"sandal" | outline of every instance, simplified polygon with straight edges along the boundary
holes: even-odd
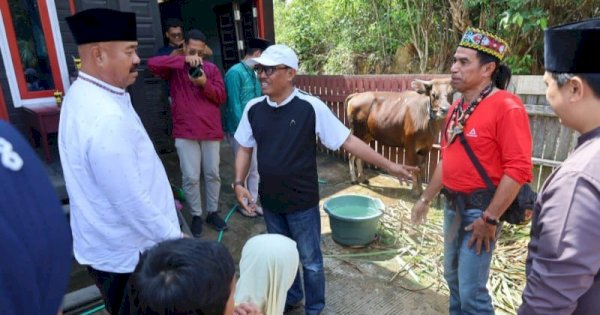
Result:
[[[263,212],[263,208],[260,206],[256,206],[256,208],[255,212],[258,216],[262,216],[264,215]]]
[[[237,207],[237,211],[242,215],[245,217],[252,218],[253,218],[257,217],[257,213],[251,213],[247,212],[244,208],[238,205]]]

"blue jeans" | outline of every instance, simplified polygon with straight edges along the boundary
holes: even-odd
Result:
[[[490,244],[491,249],[488,253],[483,246],[479,255],[475,253],[474,246],[470,249],[467,244],[472,235],[471,231],[467,232],[463,229],[481,217],[482,209],[464,209],[460,224],[454,222],[457,215],[456,211],[446,208],[444,212],[444,275],[450,291],[449,311],[450,315],[476,314],[481,315],[494,314],[491,298],[486,287],[489,276],[490,265],[495,243]],[[500,224],[497,229],[497,237],[501,227]]]
[[[306,315],[317,315],[321,313],[325,306],[325,279],[322,254],[320,249],[321,227],[320,215],[318,206],[305,210],[282,214],[273,212],[268,209],[263,208],[266,225],[268,233],[281,234],[291,238],[296,242],[303,271],[305,302],[305,311]],[[301,282],[300,273],[298,272],[292,286],[288,291],[287,296],[286,305],[293,305],[299,303],[303,297],[303,292]]]

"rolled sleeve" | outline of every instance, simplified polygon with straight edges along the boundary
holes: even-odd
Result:
[[[520,106],[505,112],[501,119],[502,120],[497,126],[498,141],[502,154],[502,159],[501,163],[505,174],[517,182],[521,185],[531,181],[533,176],[532,171],[533,166],[531,160],[532,142],[527,113],[524,107]]]

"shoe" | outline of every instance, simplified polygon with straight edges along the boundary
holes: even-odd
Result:
[[[198,238],[200,237],[202,233],[203,225],[202,218],[199,216],[193,216],[191,228],[191,232],[194,237]]]
[[[223,219],[219,216],[217,212],[209,212],[205,221],[209,224],[217,231],[223,231],[228,229],[227,225]]]
[[[287,313],[292,312],[302,307],[303,306],[302,301],[299,301],[299,302],[289,305],[291,304],[286,304],[284,308],[284,314]]]

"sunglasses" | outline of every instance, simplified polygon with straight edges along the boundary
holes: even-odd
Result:
[[[260,66],[260,65],[254,67],[254,70],[258,76],[259,74],[260,76],[261,72],[264,72],[266,76],[271,76],[276,70],[283,69],[287,69],[290,67],[284,66]]]

